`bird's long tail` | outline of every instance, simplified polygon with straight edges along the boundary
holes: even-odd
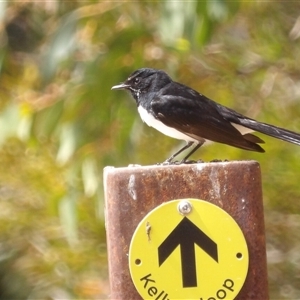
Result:
[[[300,134],[294,132],[289,130],[285,129],[272,125],[264,123],[258,122],[254,120],[246,118],[238,118],[239,124],[245,127],[249,128],[253,130],[273,137],[279,139],[295,144],[300,145]]]

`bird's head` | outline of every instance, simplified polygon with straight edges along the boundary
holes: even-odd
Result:
[[[155,69],[147,68],[143,68],[137,70],[130,75],[124,82],[118,85],[113,86],[111,89],[124,89],[129,90],[137,102],[141,94],[145,93],[156,92],[158,91],[167,84],[172,81],[171,79],[164,71]]]

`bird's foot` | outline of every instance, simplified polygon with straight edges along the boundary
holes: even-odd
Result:
[[[186,160],[184,159],[180,161],[179,164],[193,164],[200,163],[204,163],[204,161],[200,159],[196,161],[197,160]]]
[[[168,159],[167,160],[161,163],[156,163],[156,165],[168,166],[173,165],[191,164],[203,163],[205,162],[201,159],[197,160],[191,160],[183,159],[180,161],[175,161]],[[218,159],[214,159],[210,161],[211,163],[218,162],[227,162],[230,161],[226,159],[224,160]]]
[[[169,165],[175,165],[176,163],[176,161],[173,161],[168,159],[168,160],[165,161],[161,163],[156,163],[156,165],[160,165],[164,166]]]
[[[214,159],[209,162],[228,162],[228,160],[227,159],[223,160],[219,159]]]
[[[178,161],[167,160],[161,163],[157,163],[156,165],[167,166],[174,165],[178,165],[182,163]]]
[[[197,160],[186,160],[184,159],[180,161],[173,161],[167,160],[161,163],[157,163],[156,165],[164,165],[162,166],[174,165],[189,164],[204,163],[203,159],[202,161],[201,159],[196,161]]]

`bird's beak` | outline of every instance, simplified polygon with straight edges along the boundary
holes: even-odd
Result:
[[[121,84],[113,86],[111,89],[112,90],[124,89],[128,89],[130,86],[130,85],[123,83],[121,83]]]

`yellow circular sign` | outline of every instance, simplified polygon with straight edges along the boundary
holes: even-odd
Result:
[[[217,206],[205,201],[196,199],[182,199],[168,202],[159,206],[146,215],[136,229],[132,238],[129,251],[129,264],[131,276],[135,286],[140,295],[145,299],[165,300],[172,299],[205,299],[209,300],[224,299],[234,299],[243,286],[248,270],[248,248],[243,233],[233,218],[226,212]]]

